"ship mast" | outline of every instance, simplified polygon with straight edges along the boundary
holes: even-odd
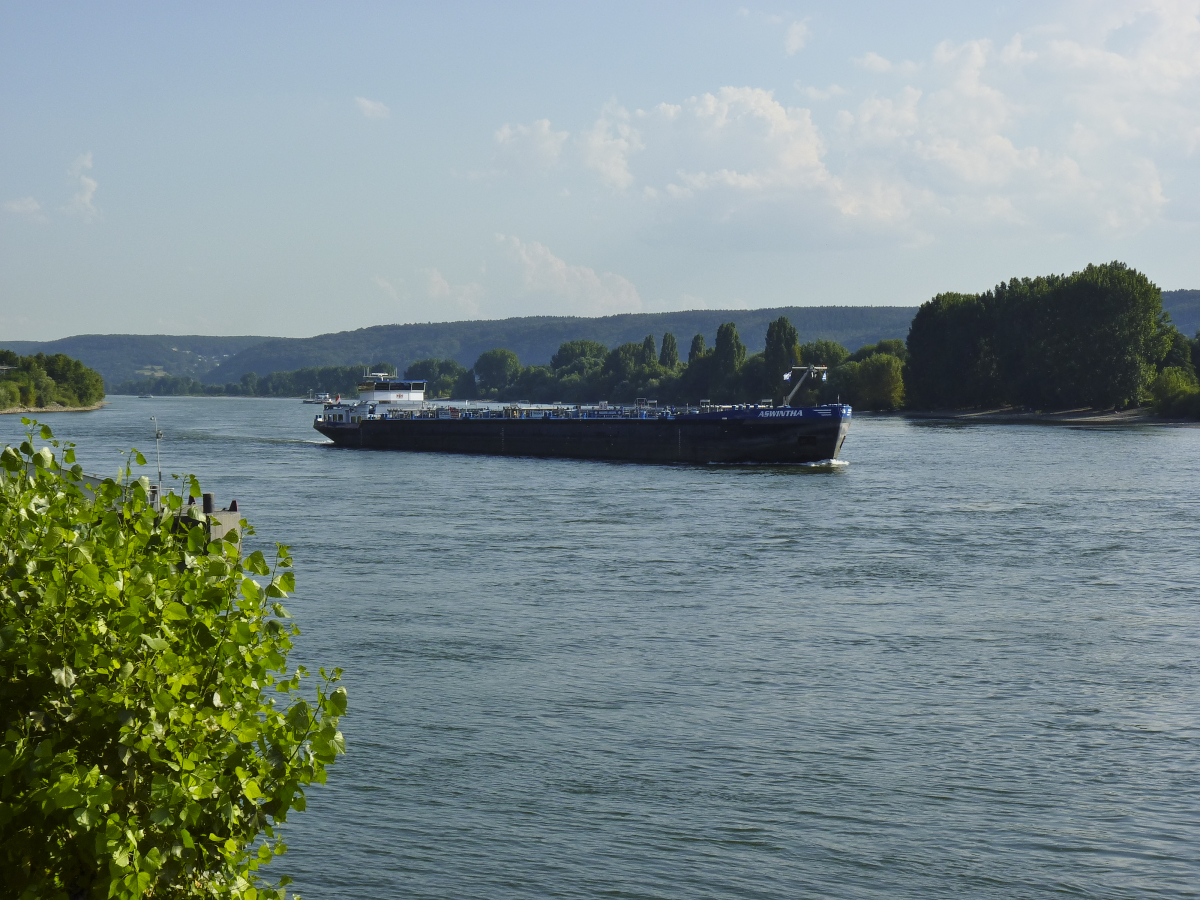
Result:
[[[811,365],[807,366],[793,367],[790,371],[784,374],[783,381],[794,382],[793,388],[783,402],[783,406],[790,406],[793,398],[807,379],[811,376],[815,377],[816,372],[821,372],[821,380],[824,381],[828,367]],[[799,373],[799,378],[794,377]]]

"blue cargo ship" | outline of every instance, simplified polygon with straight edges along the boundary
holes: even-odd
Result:
[[[329,403],[314,420],[314,428],[339,446],[374,449],[615,460],[704,463],[810,463],[836,459],[845,440],[853,411],[847,404],[831,404],[813,407],[761,404],[716,405],[703,401],[697,406],[660,407],[652,401],[639,401],[632,406],[545,404],[497,404],[445,401],[437,404],[424,401],[425,381],[394,381],[387,375],[370,375],[359,387],[358,401]],[[792,398],[806,379],[824,371],[822,367],[796,368]]]

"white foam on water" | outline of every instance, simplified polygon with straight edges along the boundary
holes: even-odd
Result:
[[[845,460],[833,459],[823,460],[805,463],[799,464],[806,467],[835,468],[848,466],[849,462]]]

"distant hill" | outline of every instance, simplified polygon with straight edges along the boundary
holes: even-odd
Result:
[[[597,318],[559,317],[534,317],[425,324],[377,326],[301,339],[279,338],[268,339],[227,359],[202,378],[209,383],[237,382],[246,371],[264,376],[272,372],[319,366],[338,366],[387,362],[402,370],[416,360],[433,357],[453,359],[469,368],[484,351],[499,347],[514,350],[523,365],[546,364],[562,342],[579,339],[597,340],[610,348],[654,334],[658,340],[665,331],[674,333],[684,356],[695,333],[703,334],[709,347],[713,345],[719,324],[735,321],[741,338],[751,353],[763,350],[768,322],[786,315],[799,331],[803,342],[819,338],[835,340],[852,349],[887,338],[906,338],[915,307],[788,307],[750,310],[697,310],[666,313],[628,314]]]
[[[1171,316],[1172,321],[1178,330],[1189,337],[1193,337],[1200,329],[1200,290],[1175,290],[1173,291],[1164,291],[1162,295],[1164,308]]]
[[[109,388],[123,381],[159,374],[184,375],[198,378],[226,359],[269,338],[261,336],[238,336],[232,337],[148,335],[80,335],[47,342],[15,341],[0,341],[0,348],[12,350],[21,355],[62,353],[79,360],[101,374]]]
[[[820,338],[835,340],[851,350],[887,338],[906,338],[915,307],[837,307],[827,306],[742,310],[697,310],[667,313],[629,314],[599,318],[533,317],[424,324],[378,326],[305,338],[282,338],[261,336],[79,335],[48,342],[0,340],[0,347],[23,355],[65,353],[101,373],[109,387],[158,373],[198,378],[210,383],[237,382],[245,372],[267,373],[319,366],[340,366],[389,361],[401,370],[416,360],[433,357],[453,359],[469,367],[482,352],[499,346],[514,350],[523,364],[545,364],[563,341],[585,338],[613,346],[669,331],[675,334],[684,355],[694,334],[702,333],[711,347],[719,323],[734,321],[750,353],[763,350],[767,323],[785,314],[800,331],[802,342]],[[1163,304],[1178,329],[1191,337],[1200,329],[1200,290],[1163,291]]]

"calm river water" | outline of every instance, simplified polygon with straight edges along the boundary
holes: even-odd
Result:
[[[77,446],[87,471],[116,472],[118,448],[141,447],[154,466],[151,414],[164,429],[163,470],[196,473],[222,506],[235,497],[263,540],[293,545],[300,591],[289,605],[304,631],[293,661],[344,667],[351,708],[343,723],[349,752],[287,828],[292,852],[270,868],[316,898],[668,898],[1197,897],[1200,883],[1200,429],[1147,427],[1118,430],[917,424],[895,419],[856,419],[837,470],[661,466],[333,450],[309,427],[314,407],[277,399],[116,399],[102,412],[42,417]],[[0,443],[17,436],[18,417],[2,417]]]

